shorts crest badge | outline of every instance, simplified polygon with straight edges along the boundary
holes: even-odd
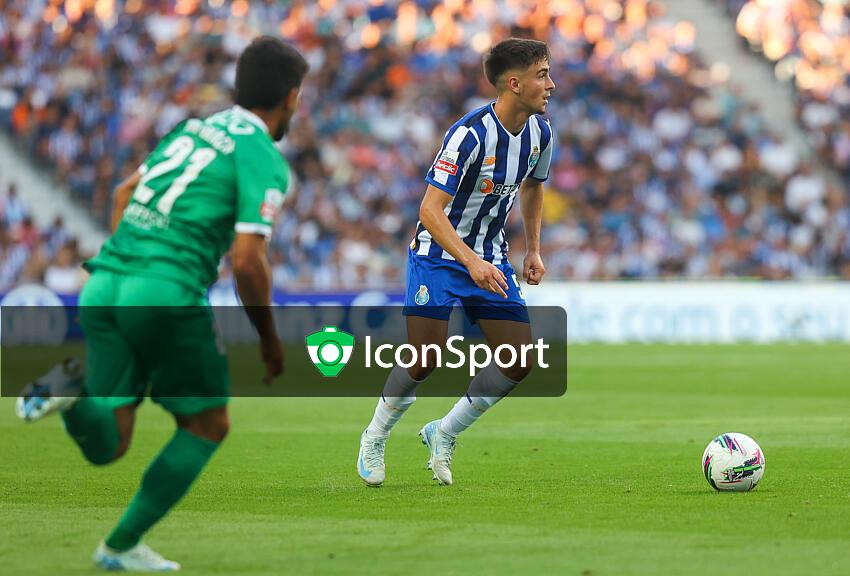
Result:
[[[426,286],[424,285],[420,285],[419,289],[415,296],[414,300],[417,305],[425,305],[430,299],[430,295]]]

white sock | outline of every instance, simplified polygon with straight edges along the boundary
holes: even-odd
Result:
[[[519,383],[507,378],[498,368],[495,363],[492,363],[474,377],[470,384],[469,391],[485,391],[496,395],[480,396],[473,396],[469,393],[458,400],[451,410],[441,420],[439,426],[442,431],[453,436],[456,436],[471,426],[485,412],[508,394]]]
[[[377,436],[388,436],[394,426],[416,399],[415,393],[416,387],[422,382],[412,379],[406,369],[396,366],[389,374],[382,395],[378,400],[373,417],[367,428],[367,434]]]

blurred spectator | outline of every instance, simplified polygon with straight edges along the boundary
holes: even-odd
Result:
[[[55,259],[46,269],[44,275],[44,285],[55,292],[62,294],[73,294],[79,292],[83,285],[85,277],[85,273],[79,265],[80,257],[75,242],[69,242],[59,249]]]
[[[8,185],[6,197],[0,199],[0,212],[4,225],[10,229],[16,228],[27,217],[27,212],[22,202],[17,193],[17,187],[13,182]]]

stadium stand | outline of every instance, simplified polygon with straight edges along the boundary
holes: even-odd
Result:
[[[0,198],[0,292],[10,288],[19,283],[38,282],[58,293],[77,293],[81,288],[87,276],[78,265],[83,258],[76,239],[70,235],[62,218],[58,216],[48,228],[40,229],[35,225],[28,208],[19,197],[15,183],[9,182],[4,186],[0,182],[0,189],[6,188]]]
[[[757,107],[742,100],[732,87],[708,92],[717,81],[694,53],[694,26],[665,18],[662,4],[643,0],[535,2],[406,1],[396,4],[350,0],[282,3],[214,0],[163,2],[29,2],[14,0],[0,15],[0,123],[31,155],[54,168],[56,179],[90,208],[94,217],[106,222],[111,186],[138,165],[160,136],[187,115],[203,115],[228,106],[236,53],[257,33],[281,34],[305,51],[312,68],[299,115],[283,148],[297,175],[295,190],[274,233],[271,250],[277,287],[358,288],[403,284],[405,250],[413,231],[426,172],[445,129],[466,110],[485,102],[491,91],[481,73],[481,53],[496,39],[512,34],[538,37],[550,43],[556,92],[548,108],[560,141],[547,189],[544,211],[543,251],[550,278],[570,279],[755,277],[769,279],[850,276],[850,214],[845,193],[800,159],[788,144],[769,131]],[[514,212],[508,224],[514,257],[523,257],[522,222]]]
[[[844,188],[850,186],[850,69],[850,4],[836,0],[786,0],[769,2],[748,0],[724,0],[726,11],[735,19],[737,31],[750,47],[775,64],[775,74],[781,79],[790,82],[794,89],[798,121],[808,134],[821,159],[833,167],[842,177]]]

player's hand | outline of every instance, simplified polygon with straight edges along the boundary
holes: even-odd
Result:
[[[467,267],[470,275],[477,286],[483,289],[490,291],[503,297],[507,298],[508,283],[504,273],[498,268],[485,260],[477,259]]]
[[[264,384],[269,385],[273,379],[283,373],[284,369],[284,353],[278,338],[274,336],[275,337],[261,338],[260,346],[261,356],[263,361],[266,366],[266,374],[263,380]]]
[[[538,285],[541,281],[545,273],[545,267],[539,254],[540,253],[528,253],[524,259],[523,266],[523,280],[529,285]]]

